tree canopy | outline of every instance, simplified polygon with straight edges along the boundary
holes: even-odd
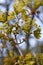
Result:
[[[36,59],[34,56],[31,52],[29,52],[29,41],[28,41],[31,34],[33,34],[36,39],[39,39],[41,36],[41,28],[36,22],[36,18],[34,17],[36,17],[40,20],[39,16],[40,12],[38,9],[40,6],[43,6],[43,0],[15,0],[13,6],[14,11],[9,11],[9,5],[6,1],[5,7],[6,5],[6,11],[4,11],[4,12],[0,10],[0,22],[4,24],[1,26],[0,27],[0,39],[1,39],[3,44],[2,48],[6,48],[7,46],[7,41],[9,41],[10,45],[11,43],[12,49],[9,49],[11,50],[7,53],[9,54],[8,58],[5,58],[4,63],[5,61],[5,65],[37,65],[38,62],[40,64],[38,65],[42,65],[43,63],[43,54],[39,53],[41,54],[36,54]],[[24,42],[26,42],[27,46],[27,48],[28,52],[25,54],[24,55],[22,51],[19,46],[19,45],[23,43]],[[25,36],[26,37],[21,40],[20,39],[18,43],[17,35],[23,35],[24,33]],[[19,55],[15,57],[14,53],[16,52],[14,50],[15,46],[18,50]],[[12,33],[14,36],[15,37],[12,37]],[[12,22],[14,23],[9,23]],[[21,25],[20,23],[21,21]]]

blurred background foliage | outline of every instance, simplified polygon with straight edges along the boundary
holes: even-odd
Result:
[[[43,0],[0,0],[0,64],[3,65],[43,65]]]

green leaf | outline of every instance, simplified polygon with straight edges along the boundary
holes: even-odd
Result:
[[[41,36],[40,37],[41,32],[40,34],[41,30],[41,28],[40,30],[39,28],[34,31],[34,35],[38,40]]]

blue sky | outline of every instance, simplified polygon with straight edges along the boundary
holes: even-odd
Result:
[[[0,3],[4,3],[6,1],[4,0],[0,0]]]

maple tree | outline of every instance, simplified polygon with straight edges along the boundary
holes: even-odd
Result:
[[[27,43],[27,47],[29,47],[29,43],[28,40],[30,35],[33,34],[35,36],[36,39],[39,39],[41,37],[41,29],[40,26],[36,23],[36,19],[34,18],[36,16],[37,17],[37,15],[36,14],[39,14],[40,12],[39,10],[37,10],[40,6],[43,6],[43,1],[42,0],[15,0],[15,3],[13,4],[14,11],[11,11],[10,12],[8,10],[9,7],[8,4],[6,5],[7,6],[7,8],[5,12],[0,11],[0,22],[2,22],[3,24],[2,26],[0,26],[0,39],[5,41],[4,42],[6,42],[9,41],[14,49],[15,46],[18,49],[19,54],[21,54],[19,56],[15,57],[15,55],[14,55],[14,50],[12,49],[9,51],[9,57],[8,58],[5,58],[4,62],[5,62],[5,65],[35,65],[36,63],[34,56],[31,53],[29,53],[25,55],[24,56],[19,46],[19,44],[22,44],[23,42],[26,42]],[[20,40],[20,43],[18,43],[18,41],[17,41],[17,36],[18,34],[25,34],[25,38],[23,38],[23,41]],[[41,56],[40,59],[37,59],[37,62],[38,62],[38,60],[39,60],[39,64],[42,65],[43,63],[42,61],[43,61],[43,59],[41,59]],[[4,48],[4,47],[6,47],[6,45],[7,43],[3,43],[3,46],[2,47]],[[21,20],[22,25],[19,24],[20,20]],[[13,22],[13,24],[10,24],[10,21],[12,21]],[[12,33],[14,35],[14,38],[11,36]],[[34,28],[35,27],[34,31],[32,31],[32,28]],[[42,60],[40,63],[40,59]],[[40,55],[38,57],[39,58]],[[24,57],[26,58],[24,59]],[[17,19],[17,20],[14,20]],[[29,49],[27,48],[27,49]]]

